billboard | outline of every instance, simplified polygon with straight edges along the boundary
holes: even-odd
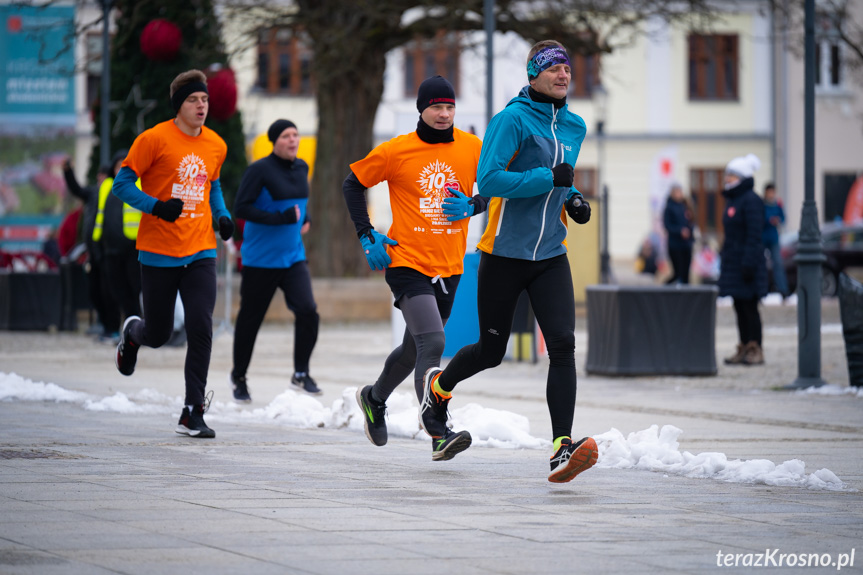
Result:
[[[59,222],[69,205],[62,169],[63,161],[74,153],[75,141],[75,12],[73,6],[51,5],[41,7],[4,4],[0,6],[0,249],[39,249],[40,244]]]
[[[0,124],[6,132],[14,126],[26,132],[31,126],[75,126],[74,74],[75,64],[74,53],[75,39],[74,6],[47,6],[43,7],[0,5],[0,25],[2,29],[0,36]]]

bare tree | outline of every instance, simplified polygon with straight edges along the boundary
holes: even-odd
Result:
[[[816,13],[815,31],[817,39],[826,39],[841,47],[843,55],[842,61],[843,73],[854,84],[863,88],[863,20],[863,2],[859,0],[818,0],[815,7]],[[786,41],[789,51],[802,59],[804,51],[804,38],[805,30],[804,3],[799,1],[785,0],[767,0],[767,7],[773,11],[777,24],[777,32],[786,36]]]
[[[319,118],[316,159],[310,209],[314,219],[308,248],[311,266],[316,276],[355,276],[369,273],[343,201],[340,187],[351,163],[364,157],[373,146],[373,121],[383,93],[386,53],[415,39],[431,38],[440,32],[483,30],[483,0],[299,0],[277,4],[255,0],[223,0],[223,15],[241,28],[245,37],[254,40],[261,31],[277,26],[304,32],[312,43],[316,86],[315,95]],[[497,0],[495,7],[496,30],[516,33],[530,42],[552,37],[566,45],[571,52],[583,54],[609,53],[622,46],[631,44],[644,31],[643,23],[652,19],[704,28],[712,15],[708,0]]]

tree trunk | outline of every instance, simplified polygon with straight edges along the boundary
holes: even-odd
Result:
[[[312,223],[306,242],[311,272],[317,277],[347,277],[368,275],[369,270],[343,197],[342,184],[349,171],[349,165],[365,157],[373,146],[373,128],[375,115],[383,93],[383,79],[390,39],[379,32],[398,24],[400,12],[382,15],[373,3],[352,5],[338,0],[306,0],[299,2],[304,13],[304,27],[315,45],[314,60],[318,122],[316,161],[310,196],[310,215]]]

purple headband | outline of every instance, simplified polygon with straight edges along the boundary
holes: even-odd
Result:
[[[559,46],[549,46],[538,51],[527,63],[527,72],[529,81],[535,79],[543,71],[558,64],[564,64],[570,66],[570,60],[565,49]]]

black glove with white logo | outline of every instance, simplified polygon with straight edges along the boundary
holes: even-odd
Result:
[[[590,220],[591,210],[589,203],[585,199],[578,195],[574,195],[566,202],[565,207],[567,212],[571,219],[579,224],[585,224]]]

